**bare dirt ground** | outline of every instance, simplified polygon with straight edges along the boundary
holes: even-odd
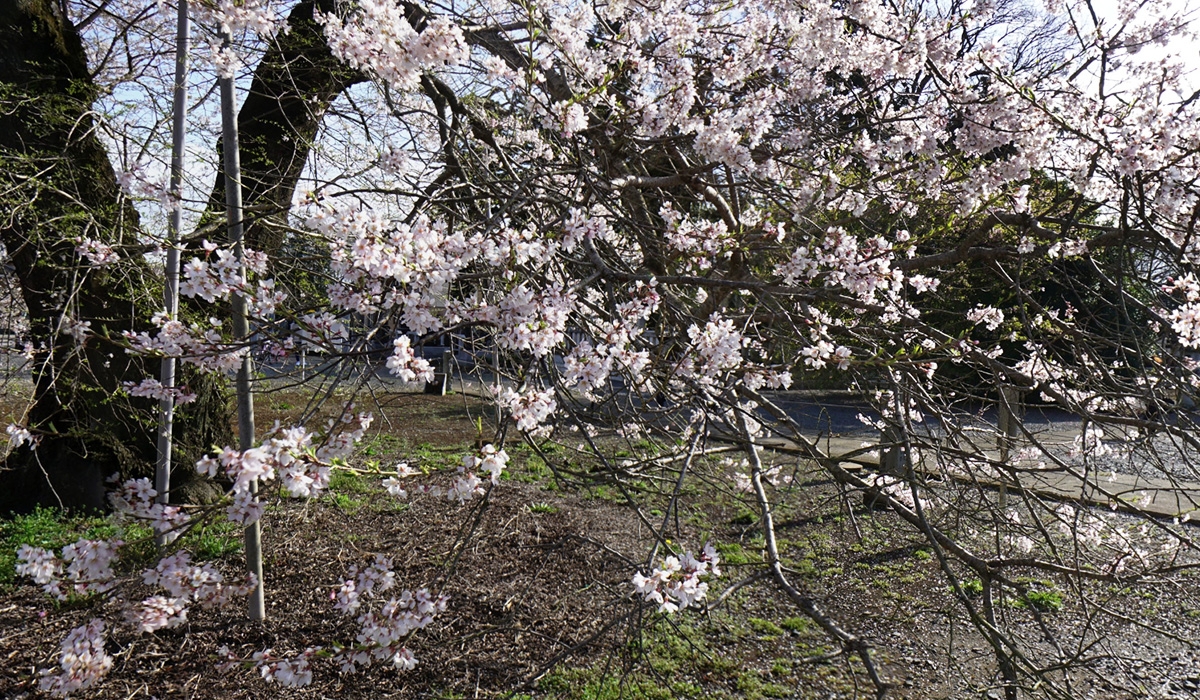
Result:
[[[709,614],[687,611],[667,619],[633,597],[629,578],[644,564],[650,542],[643,523],[613,487],[567,489],[532,451],[510,442],[513,468],[485,500],[464,505],[420,496],[398,501],[379,486],[382,476],[340,476],[328,494],[312,501],[277,499],[263,520],[268,621],[250,623],[239,610],[195,611],[181,628],[141,636],[113,621],[107,649],[116,659],[108,680],[78,696],[106,700],[160,699],[319,698],[853,698],[874,696],[859,663],[845,655],[765,581],[745,586]],[[869,511],[801,464],[778,520],[783,557],[796,582],[843,626],[870,641],[896,698],[997,698],[995,660],[941,580],[936,560],[886,512]],[[1079,632],[1084,670],[1070,674],[1070,691],[1079,698],[1199,697],[1200,665],[1194,640],[1200,636],[1200,585],[1179,589],[1103,585],[1077,590],[1047,579],[1037,583],[1055,596],[1044,610],[1014,604],[1004,609],[1033,644]],[[220,669],[222,646],[244,657],[270,647],[279,657],[354,638],[354,620],[335,612],[329,599],[351,566],[368,562],[376,553],[393,557],[400,588],[428,587],[449,597],[448,611],[410,641],[420,665],[404,673],[379,665],[349,676],[317,660],[312,685],[295,690],[268,683],[248,669]],[[353,467],[390,469],[401,459],[432,471],[434,484],[474,445],[486,410],[465,396],[435,397],[395,392],[376,395],[377,430],[359,448]],[[37,671],[55,665],[59,643],[70,629],[97,615],[120,618],[113,604],[101,600],[62,610],[26,580],[0,584],[0,699],[35,698]],[[696,489],[685,493],[671,532],[674,543],[695,549],[707,537],[721,546],[726,574],[711,595],[760,569],[762,540],[753,514],[741,500]],[[259,398],[260,423],[288,419],[305,409],[300,394],[277,392]],[[222,570],[235,574],[242,563],[234,532],[207,549]],[[660,515],[663,504],[634,488],[634,497],[647,516]],[[1099,604],[1118,612],[1116,618],[1085,615]],[[125,564],[131,571],[146,564],[134,552]]]

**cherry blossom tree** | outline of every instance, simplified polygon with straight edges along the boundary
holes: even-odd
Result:
[[[1090,625],[1071,640],[1027,641],[999,601],[1028,595],[1027,573],[1057,577],[1077,587],[1135,581],[1168,582],[1195,567],[1196,544],[1183,523],[1155,519],[1140,498],[1096,484],[1100,498],[1128,514],[1121,520],[1022,491],[1016,504],[992,491],[1031,472],[1093,479],[1119,452],[1128,469],[1174,481],[1198,479],[1194,415],[1180,407],[1195,392],[1200,292],[1194,269],[1200,119],[1186,67],[1153,51],[1191,36],[1186,19],[1155,3],[1120,3],[1111,15],[1083,3],[745,2],[456,3],[444,6],[363,0],[310,14],[340,75],[313,99],[332,112],[338,97],[368,108],[295,131],[317,147],[263,160],[287,173],[264,191],[263,242],[311,237],[328,253],[327,286],[284,298],[271,278],[270,256],[249,254],[253,280],[236,275],[228,250],[206,244],[186,269],[181,293],[210,303],[246,298],[262,337],[316,344],[361,353],[379,335],[391,353],[377,361],[403,381],[427,380],[434,370],[415,347],[435,335],[468,333],[502,361],[494,397],[509,431],[519,432],[565,480],[614,483],[637,510],[631,483],[649,476],[676,496],[690,480],[739,495],[758,511],[764,569],[728,588],[769,580],[846,653],[856,655],[880,698],[892,687],[861,636],[832,617],[782,563],[773,517],[792,492],[763,449],[784,446],[820,468],[842,488],[863,492],[927,542],[959,604],[993,652],[1003,693],[1071,697],[1075,651],[1097,642]],[[664,615],[721,603],[719,556],[701,543],[679,550],[670,507],[660,523],[637,511],[654,536],[641,571],[631,572],[630,592]],[[229,517],[247,523],[262,513],[250,485],[277,476],[299,491],[320,489],[325,460],[294,450],[313,438],[287,432],[258,447],[206,458],[201,471],[224,469],[235,484]],[[815,377],[865,392],[864,425],[881,437],[849,451],[833,452],[787,407],[785,390]],[[132,358],[168,354],[220,375],[247,353],[212,322],[174,323],[159,318],[122,336]],[[1003,432],[977,415],[982,406],[1021,392],[1078,418],[1082,428],[1071,446],[1048,445],[1032,421]],[[388,479],[388,491],[468,501],[497,480],[508,456],[490,446],[463,464],[450,487],[419,483],[409,471]],[[256,28],[277,48],[283,40],[262,4],[219,4],[205,20],[228,29]],[[48,586],[106,577],[63,574],[84,555],[77,549],[60,557],[27,551],[23,570]],[[316,650],[292,660],[253,659],[281,682],[304,682]],[[421,626],[410,621],[382,633],[366,657],[409,661],[397,641]],[[353,611],[355,593],[387,579],[381,565],[348,578],[338,605]],[[143,627],[170,626],[180,610],[166,599],[143,603]],[[220,72],[256,61],[254,43],[212,56]],[[542,448],[549,440],[597,464],[586,474]],[[105,248],[61,249],[89,272],[104,261]],[[713,441],[733,442],[745,458],[723,463],[705,457]],[[422,623],[443,604],[414,594],[408,606]],[[68,640],[72,649],[95,644],[103,630],[87,628]],[[76,322],[59,333],[85,342],[99,333]],[[618,457],[641,438],[657,447],[643,458]],[[994,445],[1015,436],[1027,446],[997,459]],[[875,452],[881,469],[871,475],[848,466]],[[134,511],[170,523],[162,504]],[[300,178],[312,185],[285,218]],[[37,438],[15,426],[14,443]]]
[[[496,395],[516,430],[597,453],[617,483],[654,471],[669,485],[707,476],[697,452],[718,435],[745,449],[744,482],[760,515],[770,578],[848,652],[857,653],[882,695],[886,688],[861,638],[837,624],[785,572],[774,536],[772,510],[781,498],[759,453],[764,440],[784,438],[844,486],[872,493],[930,542],[953,590],[994,651],[1008,698],[1033,685],[1072,692],[1055,670],[1069,660],[1024,645],[996,614],[1001,590],[1024,594],[1017,572],[1040,571],[1079,581],[1155,580],[1179,570],[1193,544],[1185,529],[1156,523],[1146,545],[1084,511],[1027,495],[1011,513],[984,498],[963,528],[962,491],[981,494],[1029,469],[1087,475],[1101,465],[1113,430],[1142,467],[1163,477],[1195,476],[1191,418],[1171,410],[1196,380],[1183,348],[1194,347],[1190,245],[1197,212],[1195,98],[1183,65],[1140,56],[1187,33],[1186,22],[1161,8],[1130,3],[1108,18],[1086,3],[1048,7],[850,3],[613,3],[529,9],[500,3],[401,20],[400,8],[373,2],[325,26],[336,55],[373,77],[393,111],[411,124],[426,114],[438,148],[413,151],[409,191],[363,206],[328,188],[315,193],[305,225],[330,239],[338,282],[330,299],[348,313],[391,309],[418,335],[470,329],[513,357],[508,385]],[[814,374],[873,391],[875,415],[863,419],[886,438],[847,454],[830,454],[775,397],[777,391]],[[1003,462],[994,457],[995,434],[981,441],[965,431],[981,402],[994,403],[1001,389],[1021,390],[1080,417],[1086,427],[1070,451],[1043,445],[1031,427],[1021,431],[1032,447]],[[695,603],[705,565],[669,557],[634,585],[666,613]],[[595,434],[616,422],[624,436],[649,435],[677,446],[663,457],[630,463]],[[866,479],[842,464],[880,449],[910,458],[890,461],[892,472]],[[415,375],[428,370],[399,342],[389,365]],[[1093,545],[1084,561],[1062,554],[1060,537],[1081,537]],[[962,592],[966,577],[984,582],[981,602]],[[1140,515],[1138,504],[1113,491],[1104,497]],[[928,480],[949,474],[960,486],[933,486]],[[567,462],[545,457],[571,477]]]

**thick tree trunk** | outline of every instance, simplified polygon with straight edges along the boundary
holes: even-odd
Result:
[[[334,0],[304,0],[294,7],[288,17],[289,32],[279,34],[276,42],[263,57],[239,113],[237,126],[240,144],[243,194],[246,210],[246,246],[273,255],[282,246],[287,215],[323,115],[342,92],[366,77],[348,68],[332,55],[325,40],[322,27],[314,20],[314,11],[331,14],[337,8]],[[218,174],[210,199],[209,212],[214,216],[225,210],[224,178]]]
[[[29,0],[0,3],[0,203],[7,215],[0,219],[0,238],[15,269],[30,316],[31,335],[40,348],[34,372],[35,400],[25,422],[41,439],[40,445],[13,450],[0,473],[0,513],[45,504],[102,508],[107,476],[152,476],[155,453],[154,401],[117,395],[122,382],[157,376],[157,362],[128,356],[118,344],[123,330],[146,330],[150,316],[161,307],[160,277],[136,253],[107,268],[88,268],[75,252],[77,238],[136,244],[137,212],[122,202],[117,180],[89,113],[95,96],[81,39],[55,0]],[[264,56],[239,115],[248,223],[246,235],[249,246],[274,254],[283,238],[279,228],[268,224],[285,218],[323,113],[345,88],[363,79],[334,60],[313,17],[314,8],[332,12],[333,0],[304,0],[289,15],[290,30]],[[183,371],[180,380],[198,394],[199,401],[180,408],[175,423],[176,456],[171,500],[201,500],[215,493],[189,467],[206,449],[233,441],[226,379]],[[64,317],[90,323],[92,333],[82,345],[64,331]],[[209,216],[224,211],[224,188],[218,175]]]
[[[25,422],[41,441],[34,447],[19,447],[11,453],[0,476],[0,510],[23,509],[40,504],[103,508],[106,477],[152,476],[155,444],[153,400],[122,395],[121,383],[155,376],[157,362],[127,355],[119,344],[124,330],[146,330],[149,318],[161,305],[160,279],[136,252],[107,267],[90,267],[76,252],[77,241],[87,238],[115,245],[137,245],[137,212],[124,201],[105,149],[94,132],[95,124],[90,111],[95,94],[80,37],[54,1],[0,2],[0,203],[7,214],[0,222],[0,235],[17,277],[29,315],[30,332],[37,351],[33,368],[34,398]],[[181,414],[177,429],[182,450],[193,457],[230,431],[221,383],[197,378],[192,383],[203,399]],[[71,329],[82,322],[90,325],[86,335],[72,336]],[[179,490],[196,489],[182,473]]]

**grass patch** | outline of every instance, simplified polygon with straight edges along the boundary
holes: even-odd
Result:
[[[1017,607],[1031,607],[1042,612],[1059,612],[1064,606],[1064,598],[1061,592],[1055,589],[1037,589],[1027,591],[1024,596],[1013,600],[1013,605]]]
[[[217,559],[241,551],[244,545],[243,528],[237,524],[223,518],[206,520],[184,538],[182,543],[183,548],[192,552],[196,560],[208,560]]]
[[[118,564],[128,567],[150,561],[156,552],[153,540],[153,530],[139,523],[116,525],[108,516],[88,515],[66,515],[59,509],[38,507],[31,513],[0,520],[0,587],[12,586],[16,579],[17,550],[24,545],[46,549],[58,554],[62,548],[81,539],[98,540],[121,538],[126,544],[120,548]]]
[[[758,636],[773,637],[784,635],[785,630],[771,621],[760,618],[751,618],[747,621],[750,627]]]
[[[330,475],[329,492],[336,494],[364,494],[375,490],[375,485],[356,472],[334,469]]]
[[[331,493],[326,496],[327,503],[328,502],[339,510],[348,515],[352,515],[362,508],[364,504],[364,500],[354,498],[345,493]]]
[[[703,691],[693,684],[681,681],[666,682],[651,678],[643,673],[635,672],[622,677],[610,675],[599,669],[565,669],[553,672],[539,681],[538,689],[554,700],[670,700],[674,698],[704,697]]]

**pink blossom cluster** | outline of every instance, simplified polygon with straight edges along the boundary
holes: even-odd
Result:
[[[426,588],[415,591],[404,590],[399,597],[389,599],[378,612],[368,611],[358,616],[359,630],[354,647],[343,649],[334,654],[333,659],[343,673],[351,673],[372,661],[388,661],[399,670],[410,670],[417,665],[417,659],[403,644],[404,640],[417,630],[423,629],[433,622],[436,616],[447,609],[447,600],[444,596],[434,597]]]
[[[389,494],[398,498],[407,498],[408,492],[403,486],[403,479],[420,474],[422,473],[415,469],[411,468],[407,462],[399,462],[396,467],[396,475],[385,479],[382,484]]]
[[[204,247],[208,254],[207,258],[193,258],[184,265],[179,290],[184,296],[201,298],[211,303],[219,299],[225,299],[234,292],[249,299],[262,315],[267,315],[286,298],[282,292],[275,290],[274,280],[261,280],[255,288],[246,282],[247,273],[265,274],[267,267],[267,256],[257,251],[246,250],[240,261],[231,250],[223,249],[205,241]],[[211,255],[215,251],[215,258]]]
[[[287,658],[279,658],[275,656],[270,648],[254,653],[251,657],[251,663],[257,669],[264,680],[276,682],[285,687],[301,687],[312,683],[312,672],[311,665],[313,658],[323,650],[318,647],[310,647],[298,656]],[[226,649],[226,658],[237,659]]]
[[[415,356],[412,349],[410,338],[406,335],[399,335],[393,343],[394,349],[392,354],[387,360],[386,365],[389,371],[404,383],[431,382],[434,378],[433,366],[426,360]]]
[[[684,255],[684,267],[689,270],[703,270],[711,268],[713,264],[728,256],[733,249],[735,243],[725,221],[688,217],[676,211],[669,203],[661,207],[660,214],[667,228],[666,241],[674,249]]]
[[[119,516],[147,521],[158,533],[170,532],[186,523],[190,520],[178,506],[167,505],[154,501],[159,494],[152,486],[149,478],[126,480],[119,489],[110,491],[108,499],[114,510]]]
[[[746,459],[736,460],[727,458],[720,461],[722,469],[727,471],[731,470],[735,487],[740,491],[748,493],[754,493],[752,477],[747,472],[750,463]],[[794,480],[793,475],[786,473],[782,465],[764,466],[761,475],[762,480],[777,488],[782,488],[790,485]]]
[[[333,14],[321,15],[327,39],[334,55],[354,68],[370,72],[395,89],[402,92],[417,89],[421,73],[432,69],[464,62],[469,53],[461,28],[443,18],[433,16],[419,34],[405,15],[405,6],[383,0],[364,0],[357,3],[355,12],[345,20]]]
[[[566,252],[571,253],[580,245],[586,243],[592,245],[598,240],[602,241],[616,239],[616,234],[603,216],[597,215],[593,216],[583,210],[572,208],[564,222],[563,229],[562,247]]]
[[[364,435],[373,419],[369,414],[343,416],[342,421],[330,421],[325,441],[316,445],[314,434],[299,427],[283,428],[276,426],[274,433],[259,446],[242,451],[226,447],[216,457],[206,456],[196,463],[197,472],[212,477],[220,470],[233,481],[232,503],[227,510],[227,517],[232,521],[244,524],[260,519],[265,507],[255,494],[258,484],[276,479],[289,494],[295,497],[313,497],[328,487],[330,472],[329,462],[347,457],[356,441]]]
[[[274,37],[280,30],[286,28],[286,22],[273,9],[269,0],[216,0],[215,2],[195,4],[189,8],[197,20],[224,33],[232,35],[248,30],[262,37]]]
[[[171,195],[166,186],[162,183],[150,180],[144,173],[144,168],[140,165],[131,170],[124,171],[117,174],[117,184],[125,194],[133,198],[155,200],[167,208],[175,208],[179,203]],[[107,257],[104,250],[107,246],[100,243],[100,247],[95,249],[103,257]],[[88,244],[88,240],[80,240],[80,248],[92,249]],[[83,250],[79,250],[81,255],[86,255]]]
[[[106,640],[104,622],[98,619],[93,619],[88,624],[72,629],[60,645],[59,672],[44,670],[39,681],[39,689],[55,697],[65,697],[79,690],[88,688],[104,677],[112,667],[113,659],[104,649]]]
[[[613,357],[608,351],[608,346],[604,344],[595,347],[586,340],[582,340],[564,357],[565,369],[563,376],[564,385],[569,388],[576,388],[585,398],[594,399],[596,391],[604,385],[608,379],[613,367]]]
[[[395,574],[392,570],[393,566],[391,559],[382,555],[377,555],[371,564],[360,569],[357,565],[352,567],[347,578],[336,592],[330,594],[331,599],[335,601],[335,609],[346,614],[352,614],[361,606],[361,598],[376,591],[384,592],[395,586]]]
[[[90,265],[95,266],[104,266],[118,261],[119,257],[112,246],[97,240],[80,238],[76,250],[79,255],[87,260]]]
[[[894,244],[881,236],[874,236],[863,242],[840,226],[827,229],[818,247],[801,246],[794,249],[789,260],[775,269],[786,285],[794,285],[803,280],[820,280],[826,287],[841,287],[865,302],[876,302],[881,292],[890,297],[898,292],[904,280],[904,274],[892,266]]]
[[[483,482],[476,472],[487,472],[493,485],[498,483],[501,475],[509,460],[508,454],[502,449],[497,448],[492,444],[484,444],[477,453],[464,456],[462,464],[457,467],[455,476],[450,486],[446,487],[432,484],[421,484],[414,487],[414,493],[443,498],[447,500],[463,503],[484,493]],[[393,495],[400,498],[408,497],[408,491],[402,487],[402,480],[421,474],[405,462],[397,465],[396,476],[385,479],[382,485]]]
[[[177,320],[171,320],[165,312],[159,312],[151,321],[160,328],[157,333],[124,331],[124,337],[129,346],[128,353],[176,357],[205,371],[215,373],[225,373],[237,369],[248,349],[227,342],[218,331],[221,323],[211,318],[209,328],[197,323],[187,326]]]
[[[335,279],[329,286],[329,299],[334,309],[365,314],[400,308],[402,321],[409,330],[419,335],[440,329],[444,323],[438,314],[439,301],[464,267],[471,263],[485,246],[478,240],[468,241],[461,233],[449,231],[444,222],[433,222],[424,214],[411,223],[393,223],[365,208],[339,208],[317,201],[310,206],[306,226],[329,239]]]
[[[170,397],[176,405],[182,405],[196,401],[197,395],[186,387],[164,387],[159,380],[148,378],[139,382],[125,381],[121,384],[131,396],[151,398],[161,400]]]
[[[1192,272],[1188,272],[1172,280],[1168,284],[1163,286],[1163,291],[1168,294],[1177,294],[1183,297],[1184,303],[1166,313],[1172,329],[1177,335],[1181,346],[1193,348],[1200,347],[1200,283]]]
[[[564,358],[563,382],[566,387],[578,389],[585,397],[594,398],[595,392],[604,385],[613,371],[623,372],[637,384],[650,363],[650,352],[636,348],[636,342],[643,337],[646,323],[662,303],[655,280],[648,283],[640,281],[627,290],[629,298],[617,304],[613,317],[597,324],[597,343],[594,347],[587,339],[580,340]]]
[[[326,463],[346,459],[352,452],[355,444],[362,439],[374,421],[374,415],[368,412],[351,413],[347,412],[338,420],[329,420],[326,425],[326,434],[324,439],[316,449],[314,453],[316,460]],[[299,428],[292,428],[291,431],[304,432]],[[296,495],[305,495],[300,492]]]
[[[558,248],[557,242],[545,236],[532,224],[520,229],[510,226],[499,227],[494,233],[482,237],[480,241],[479,258],[489,265],[500,268],[527,266],[533,269],[542,269],[553,260]]]
[[[968,321],[976,325],[983,324],[988,330],[993,331],[997,330],[1003,322],[1005,317],[1003,311],[995,307],[991,306],[977,305],[976,307],[968,311],[966,315]]]
[[[329,659],[341,673],[354,673],[373,662],[386,661],[399,671],[409,670],[417,666],[417,659],[403,643],[412,633],[428,626],[448,606],[446,597],[433,597],[426,588],[415,591],[407,590],[383,603],[378,611],[366,611],[356,617],[359,628],[354,642],[347,645],[313,646],[294,656],[279,656],[271,648],[256,652],[246,659],[241,659],[225,646],[218,650],[224,658],[223,669],[241,666],[255,668],[263,679],[288,687],[306,686],[312,682],[314,660]],[[346,615],[353,615],[367,599],[392,589],[396,584],[391,559],[377,554],[372,563],[362,568],[352,567],[350,575],[330,597],[336,609]]]
[[[210,564],[194,565],[188,552],[182,551],[163,558],[154,567],[143,572],[142,581],[149,586],[160,588],[167,594],[147,597],[128,611],[127,617],[140,632],[150,632],[166,627],[175,627],[186,621],[188,606],[194,603],[206,609],[224,607],[250,594],[257,585],[252,575],[237,583],[228,583],[222,574]]]
[[[81,345],[85,343],[88,335],[91,331],[91,322],[78,319],[65,313],[61,318],[60,328],[60,332],[74,339],[77,344]]]
[[[502,391],[499,400],[500,405],[509,412],[518,429],[524,431],[531,431],[535,430],[549,419],[557,408],[557,404],[553,389],[536,390],[528,387],[519,391],[515,391],[507,388]]]
[[[123,543],[119,540],[91,540],[82,538],[64,547],[60,559],[44,548],[23,545],[18,549],[16,574],[31,578],[42,587],[45,592],[59,600],[66,600],[69,595],[85,596],[109,591],[114,585],[113,565],[119,548]]]
[[[379,165],[380,169],[389,174],[397,174],[403,172],[409,160],[402,150],[389,146],[383,152],[380,156]]]
[[[700,380],[706,383],[714,383],[728,373],[741,368],[744,362],[743,350],[749,347],[752,342],[735,325],[732,319],[723,317],[714,311],[703,328],[693,324],[688,330],[688,335],[691,342],[689,355],[680,362],[676,370],[679,375]]]
[[[669,555],[664,558],[662,565],[655,568],[648,577],[639,572],[634,575],[632,581],[636,592],[645,600],[657,603],[659,612],[672,613],[701,603],[706,597],[710,580],[721,575],[719,554],[711,544],[706,544],[698,558],[687,552],[680,557]]]
[[[464,456],[463,461],[463,468],[469,472],[486,472],[490,474],[490,479],[493,484],[498,484],[500,476],[509,461],[509,457],[505,450],[496,448],[494,444],[486,444],[480,450],[478,454]]]
[[[304,686],[312,682],[312,662],[318,658],[327,658],[343,673],[353,673],[374,662],[386,661],[399,671],[412,670],[417,664],[416,656],[403,644],[408,637],[432,623],[438,614],[447,610],[447,598],[435,597],[426,588],[415,591],[406,590],[382,604],[378,611],[370,610],[357,615],[358,631],[353,644],[306,648],[301,654],[289,657],[276,656],[271,648],[257,652],[244,662],[227,648],[221,650],[227,661],[225,666],[248,665],[256,668],[263,678],[287,686]],[[374,561],[365,567],[352,567],[350,575],[330,597],[338,611],[349,616],[355,614],[366,600],[392,589],[396,583],[391,559],[377,554]]]
[[[536,292],[523,282],[510,292],[500,301],[497,321],[500,331],[496,341],[502,348],[518,351],[527,351],[538,357],[546,356],[564,342],[567,322],[576,302],[576,296],[556,283],[541,292]]]
[[[28,428],[14,424],[9,424],[6,428],[6,433],[11,447],[15,449],[27,444],[31,446],[36,446],[40,441],[40,436],[34,435]]]

